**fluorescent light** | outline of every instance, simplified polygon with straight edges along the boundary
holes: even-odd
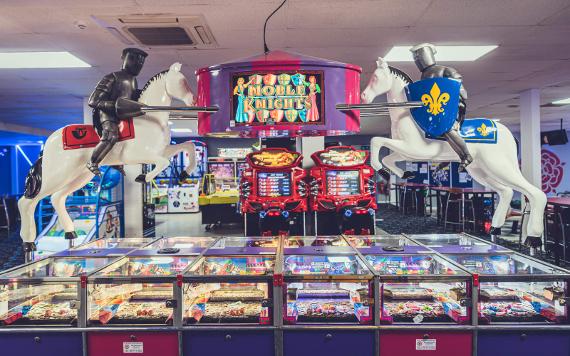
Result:
[[[498,47],[497,45],[486,45],[482,46],[436,46],[437,50],[436,59],[439,61],[474,61]],[[409,49],[414,46],[395,46],[385,55],[384,59],[389,62],[394,62],[402,61],[406,62],[413,61],[413,56]]]
[[[188,128],[171,128],[171,131],[177,133],[192,133],[192,130]]]
[[[172,121],[168,121],[168,125],[171,126],[174,124]]]
[[[91,67],[91,65],[85,62],[68,52],[4,52],[0,54],[0,68],[6,69],[23,68],[80,68]]]
[[[558,100],[552,102],[552,104],[557,105],[566,105],[570,104],[570,98],[567,98]]]

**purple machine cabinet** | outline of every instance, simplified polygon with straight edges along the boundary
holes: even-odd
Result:
[[[199,113],[199,134],[204,135],[228,137],[265,137],[288,136],[341,135],[360,132],[360,119],[358,111],[348,111],[342,112],[336,109],[337,104],[355,104],[360,102],[360,80],[361,68],[354,65],[281,51],[273,51],[268,53],[236,61],[200,69],[196,72],[198,84],[197,100],[199,106],[217,106],[220,110],[215,113]]]
[[[489,330],[483,330],[478,332],[478,356],[501,356],[505,355],[528,356],[533,356],[542,354],[546,354],[555,356],[570,355],[570,331],[563,332],[544,330],[540,331],[536,330],[501,331]]]
[[[54,356],[83,356],[82,341],[82,332],[47,332],[41,331],[39,332],[11,333],[0,333],[0,355],[31,355]]]

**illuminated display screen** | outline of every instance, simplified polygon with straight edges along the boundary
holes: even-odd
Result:
[[[232,109],[231,119],[238,125],[259,125],[279,123],[284,124],[324,124],[324,90],[323,73],[319,71],[305,71],[285,72],[277,71],[260,73],[256,72],[236,73],[231,77]]]
[[[258,184],[258,196],[263,197],[272,197],[291,196],[291,177],[290,173],[286,172],[261,172],[257,174]]]
[[[220,179],[233,179],[235,176],[235,166],[233,162],[208,162],[209,173],[213,174],[215,178]]]
[[[356,195],[360,194],[360,172],[357,170],[343,171],[345,170],[330,170],[326,172],[326,181],[327,195],[340,196],[345,196]]]

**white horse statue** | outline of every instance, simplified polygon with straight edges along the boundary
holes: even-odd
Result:
[[[513,189],[519,191],[528,198],[530,205],[530,213],[526,230],[527,238],[526,243],[534,247],[539,247],[544,228],[543,217],[546,200],[545,194],[526,180],[519,169],[515,139],[507,127],[495,121],[498,138],[496,144],[467,143],[474,162],[467,166],[467,172],[477,181],[498,194],[499,202],[492,219],[492,234],[499,235],[507,214],[513,194]],[[410,175],[395,165],[399,161],[427,161],[440,162],[459,161],[459,158],[446,141],[427,139],[422,131],[415,122],[407,108],[390,108],[391,128],[391,138],[383,137],[375,137],[371,139],[371,164],[377,170],[382,169],[383,165],[400,178]],[[371,103],[376,96],[386,93],[388,103],[407,102],[405,87],[413,81],[403,72],[390,66],[382,58],[378,58],[377,67],[361,97],[364,103]],[[379,152],[383,146],[393,151],[379,162]]]
[[[42,185],[33,197],[23,197],[17,202],[22,221],[20,234],[27,252],[35,250],[36,226],[34,219],[34,212],[39,200],[51,195],[51,201],[65,232],[65,237],[70,240],[76,237],[74,224],[66,209],[66,198],[72,193],[85,185],[94,177],[86,167],[94,148],[64,149],[63,140],[64,127],[55,132],[47,139],[43,152],[43,158],[33,166],[40,171],[35,178],[31,178],[34,174],[32,170],[26,184]],[[189,162],[181,176],[185,177],[196,167],[194,143],[188,141],[177,145],[170,145],[169,112],[151,112],[133,119],[135,137],[131,139],[118,142],[100,164],[107,165],[154,164],[155,168],[145,176],[139,176],[136,180],[150,182],[162,171],[169,166],[169,158],[183,151],[189,154]],[[183,101],[188,107],[194,103],[194,96],[184,75],[180,72],[181,63],[174,63],[169,69],[154,76],[145,86],[140,96],[139,102],[151,106],[170,106],[173,98]],[[28,182],[33,179],[37,181]]]

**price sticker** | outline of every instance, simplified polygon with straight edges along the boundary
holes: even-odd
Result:
[[[416,351],[435,351],[436,349],[436,339],[416,339]]]
[[[123,342],[123,353],[126,354],[140,354],[144,353],[143,342]]]

